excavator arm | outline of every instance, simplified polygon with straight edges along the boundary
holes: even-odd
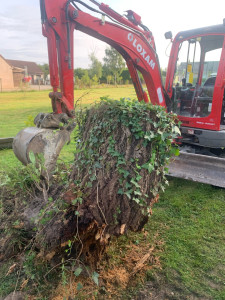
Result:
[[[74,90],[73,77],[74,54],[73,56],[73,42],[74,30],[78,30],[105,42],[114,48],[122,55],[126,62],[139,100],[143,100],[148,103],[150,97],[152,103],[166,107],[166,105],[157,54],[156,55],[154,39],[151,32],[144,26],[141,23],[140,17],[131,11],[128,11],[128,19],[114,11],[108,6],[104,4],[100,4],[96,1],[90,1],[98,6],[99,10],[95,9],[83,2],[79,0],[70,1],[66,0],[41,0],[41,9],[43,34],[46,38],[47,36],[51,84],[54,90],[50,95],[54,113],[59,113],[66,112],[70,117],[73,113]],[[84,6],[90,10],[101,15],[101,18],[94,17],[78,8],[78,4]],[[146,83],[148,94],[143,89],[137,71],[141,72]],[[104,21],[107,15],[113,22]],[[60,92],[57,91],[60,86]]]

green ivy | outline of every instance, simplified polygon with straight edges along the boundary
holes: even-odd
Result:
[[[120,188],[118,194],[124,195],[133,200],[141,206],[145,207],[146,201],[148,195],[143,195],[139,182],[142,177],[140,173],[142,169],[146,169],[150,173],[154,171],[162,173],[163,180],[155,185],[152,192],[155,196],[159,191],[164,189],[164,186],[167,182],[165,176],[167,168],[162,171],[162,167],[167,165],[171,156],[179,154],[179,150],[173,142],[176,137],[180,133],[176,116],[173,114],[168,114],[163,107],[155,106],[150,103],[148,104],[134,100],[126,99],[115,100],[102,97],[100,103],[95,104],[95,108],[99,115],[101,112],[101,107],[107,106],[101,118],[97,115],[92,116],[92,124],[88,139],[82,141],[85,130],[87,121],[91,112],[92,108],[88,108],[78,111],[76,117],[79,129],[76,136],[77,150],[76,154],[78,167],[81,170],[88,168],[89,176],[87,187],[91,187],[96,178],[96,174],[100,168],[108,168],[107,163],[103,166],[102,161],[103,159],[99,153],[100,146],[108,139],[108,153],[117,161],[116,166],[119,177]],[[121,153],[116,150],[116,142],[114,132],[120,125],[129,129],[135,139],[141,143],[145,148],[151,143],[151,153],[149,156],[149,161],[142,165],[136,160],[126,161],[125,157],[125,153]],[[126,166],[135,163],[136,166],[131,175]],[[143,124],[149,124],[150,131],[143,128]],[[150,118],[150,111],[155,118]]]

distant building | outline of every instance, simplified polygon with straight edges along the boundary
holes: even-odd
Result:
[[[43,84],[44,82],[44,74],[38,65],[34,62],[25,61],[13,60],[9,60],[0,55],[0,89],[12,89],[20,86],[22,81],[23,82],[27,81],[33,84]]]
[[[0,89],[12,89],[14,88],[13,73],[13,69],[1,55],[0,56]]]

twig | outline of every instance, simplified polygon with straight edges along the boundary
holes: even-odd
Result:
[[[90,92],[89,91],[85,93],[80,96],[76,101],[74,106],[74,110],[76,110],[77,105],[80,100],[85,96],[89,94]]]

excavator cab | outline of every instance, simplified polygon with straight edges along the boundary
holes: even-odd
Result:
[[[219,36],[215,35],[213,36],[207,36],[187,39],[181,42],[179,52],[177,58],[177,64],[173,82],[174,92],[173,99],[174,105],[173,109],[178,115],[190,117],[208,117],[212,109],[213,94],[223,45],[224,36]]]
[[[170,163],[169,168],[169,175],[222,187],[225,187],[225,172],[224,149],[225,145],[224,106],[225,66],[225,24],[185,31],[178,33],[172,42],[172,46],[168,68],[165,88],[172,101],[172,110],[177,113],[178,117],[181,122],[181,136],[179,140],[182,146],[179,157]]]
[[[183,142],[211,148],[225,147],[224,96],[225,70],[225,25],[214,26],[191,30],[178,33],[173,42],[166,82],[166,89],[170,96],[172,101],[172,109],[178,116],[182,124],[181,133],[182,131]]]

